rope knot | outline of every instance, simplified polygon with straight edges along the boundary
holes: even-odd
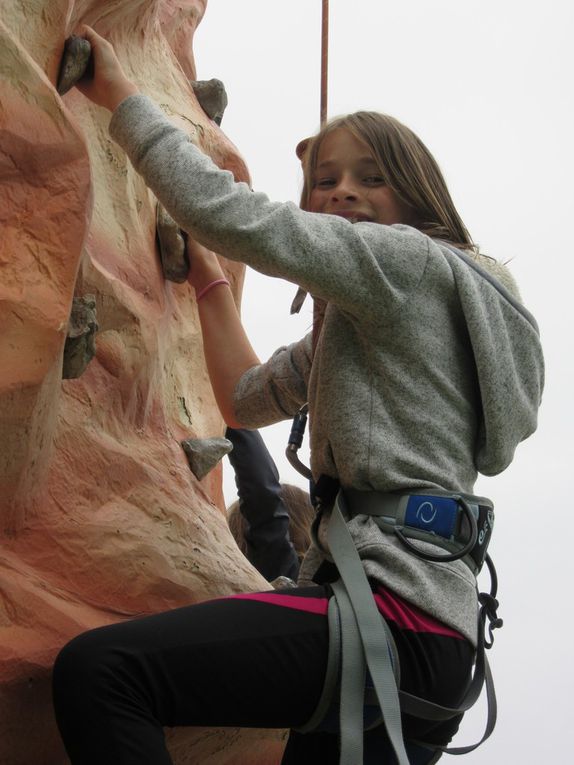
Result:
[[[479,593],[479,601],[481,604],[481,621],[484,627],[486,627],[486,619],[488,619],[488,633],[489,639],[485,639],[485,647],[489,649],[492,647],[494,640],[493,630],[503,627],[503,620],[497,614],[499,603],[497,599],[488,593]]]

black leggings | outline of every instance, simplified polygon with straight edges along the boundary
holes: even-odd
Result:
[[[229,597],[93,630],[73,639],[59,654],[54,669],[54,702],[58,725],[72,765],[170,765],[172,761],[165,746],[163,726],[210,726],[266,728],[294,728],[308,721],[319,699],[324,680],[328,642],[326,615],[273,604],[274,592],[268,594],[268,602]],[[472,647],[465,640],[402,630],[390,623],[401,660],[402,688],[444,704],[456,703],[467,681],[473,657]],[[282,762],[299,765],[338,762],[338,736],[326,733],[292,734]],[[404,719],[405,734],[446,743],[458,727],[458,720],[435,726]],[[324,599],[330,595],[328,586],[282,591],[297,598]]]

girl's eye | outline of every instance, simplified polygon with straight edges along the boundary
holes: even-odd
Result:
[[[316,180],[314,186],[320,188],[327,188],[331,187],[335,184],[335,180],[332,178],[321,178]]]
[[[372,175],[364,178],[364,182],[370,185],[384,185],[385,182],[383,177],[378,175]]]

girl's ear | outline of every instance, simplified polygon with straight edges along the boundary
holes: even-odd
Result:
[[[309,138],[305,138],[298,143],[296,147],[296,154],[300,161],[303,162],[305,153],[308,147],[308,145],[311,139]]]

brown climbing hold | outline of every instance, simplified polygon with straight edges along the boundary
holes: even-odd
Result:
[[[64,349],[63,370],[62,375],[64,379],[72,379],[80,377],[95,354],[95,334],[98,328],[95,309],[96,305],[95,295],[88,294],[83,297],[77,297],[73,299],[71,313],[69,321],[67,337]]]
[[[64,50],[60,66],[57,83],[57,90],[60,95],[63,95],[71,89],[82,77],[87,76],[89,77],[93,75],[93,63],[91,45],[87,39],[73,35],[66,39],[64,46]]]
[[[190,468],[199,481],[206,476],[218,463],[221,459],[233,449],[233,445],[228,439],[221,437],[213,437],[204,439],[187,439],[182,442],[182,446],[187,457]]]
[[[195,95],[201,106],[205,112],[217,125],[221,124],[223,115],[228,103],[228,99],[224,84],[218,79],[214,78],[209,80],[193,81],[190,82]]]
[[[156,218],[156,228],[161,262],[164,278],[173,282],[182,283],[186,280],[190,267],[186,247],[185,234],[162,206],[158,202]]]

